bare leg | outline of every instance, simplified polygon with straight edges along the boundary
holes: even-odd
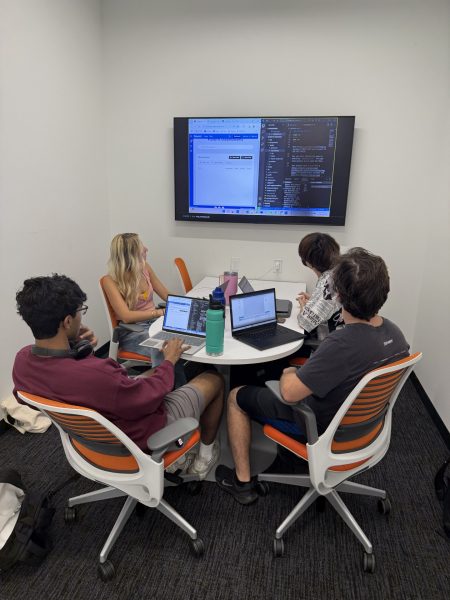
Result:
[[[201,431],[201,440],[205,445],[209,445],[215,440],[217,433],[223,409],[224,399],[224,385],[223,378],[220,374],[213,372],[205,372],[197,376],[188,383],[192,385],[200,391],[205,401],[205,409],[200,419]]]
[[[251,439],[251,422],[249,416],[239,408],[236,400],[237,392],[242,388],[238,387],[231,391],[228,398],[228,411],[227,415],[228,421],[228,435],[229,439],[237,476],[241,482],[250,482],[250,460],[249,456]]]

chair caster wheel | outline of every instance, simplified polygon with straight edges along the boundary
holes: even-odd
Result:
[[[274,557],[282,557],[284,554],[284,543],[283,539],[281,539],[275,538],[273,542],[273,551]]]
[[[103,563],[99,563],[97,571],[99,577],[103,582],[107,582],[113,579],[115,574],[115,570],[114,566],[111,561],[108,560]]]
[[[73,523],[77,520],[78,514],[77,509],[73,507],[65,507],[64,512],[64,521],[67,523]]]
[[[268,495],[270,490],[269,484],[265,481],[258,481],[256,484],[256,490],[259,496],[263,497]]]
[[[193,555],[197,558],[201,557],[204,553],[205,547],[203,542],[202,539],[198,538],[194,540],[191,540],[191,544],[190,544]]]
[[[374,573],[376,563],[374,554],[369,554],[365,552],[363,558],[363,568],[364,572],[369,573]]]
[[[386,499],[379,499],[377,503],[378,510],[380,514],[384,515],[388,515],[390,513],[391,509],[391,503],[388,497],[384,498]]]
[[[191,481],[186,484],[186,486],[187,492],[192,496],[198,495],[201,491],[202,487],[202,481]]]
[[[326,499],[324,496],[319,496],[316,501],[316,508],[318,512],[322,513],[325,511],[326,507],[327,500]]]

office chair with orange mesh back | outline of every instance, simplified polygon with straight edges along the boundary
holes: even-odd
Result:
[[[177,268],[177,272],[178,272],[183,289],[186,294],[191,291],[193,287],[191,279],[184,260],[180,257],[174,258],[174,263]]]
[[[128,368],[133,366],[144,365],[152,366],[151,357],[145,355],[120,349],[119,344],[119,323],[117,318],[106,294],[104,288],[104,283],[105,275],[99,281],[100,288],[109,328],[110,332],[110,336],[109,357],[117,361],[122,363],[124,367]],[[133,325],[122,324],[121,326],[133,330]]]
[[[259,474],[258,482],[275,482],[309,488],[296,506],[276,530],[273,549],[275,556],[282,556],[284,552],[283,534],[315,500],[328,500],[364,547],[363,568],[365,572],[375,572],[375,560],[372,545],[341,498],[340,492],[378,497],[378,509],[383,514],[389,514],[391,507],[386,491],[348,481],[352,477],[376,465],[388,451],[391,435],[392,411],[400,391],[417,362],[422,358],[422,353],[417,353],[381,368],[376,369],[365,375],[348,396],[323,434],[318,436],[316,419],[312,410],[300,402],[292,406],[304,423],[308,442],[303,444],[269,425],[264,426],[265,435],[297,456],[309,462],[309,475]],[[279,381],[265,383],[283,403],[279,388]],[[263,494],[268,492],[267,484],[261,483]]]
[[[149,454],[144,453],[128,436],[107,419],[94,410],[80,406],[72,405],[19,391],[18,395],[27,404],[40,410],[49,417],[58,429],[66,457],[70,465],[83,476],[106,486],[98,490],[68,499],[65,511],[65,522],[75,521],[77,514],[74,507],[81,504],[120,497],[126,497],[124,505],[99,555],[98,575],[104,582],[114,578],[115,569],[108,556],[133,511],[138,503],[147,507],[156,508],[190,536],[192,553],[200,557],[204,551],[203,541],[197,536],[197,531],[172,507],[163,498],[165,482],[163,471],[198,442],[200,438],[197,420],[190,418],[180,419],[149,437],[148,442]],[[193,475],[178,477],[179,482],[196,481],[197,477]]]

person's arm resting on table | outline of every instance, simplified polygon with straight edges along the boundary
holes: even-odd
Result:
[[[284,400],[289,403],[295,403],[300,401],[312,394],[312,390],[310,388],[303,384],[297,373],[297,369],[291,367],[284,370],[280,382],[280,388],[281,394]]]

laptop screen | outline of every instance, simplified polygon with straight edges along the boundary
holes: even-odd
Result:
[[[167,299],[163,325],[163,330],[182,334],[206,337],[206,314],[209,304],[209,300],[179,296],[169,295]]]
[[[244,275],[239,282],[239,284],[238,282],[239,287],[243,293],[249,293],[254,291],[254,289],[248,280]]]
[[[230,308],[232,332],[242,331],[259,325],[276,323],[276,310],[275,289],[270,289],[243,294],[230,297]]]

